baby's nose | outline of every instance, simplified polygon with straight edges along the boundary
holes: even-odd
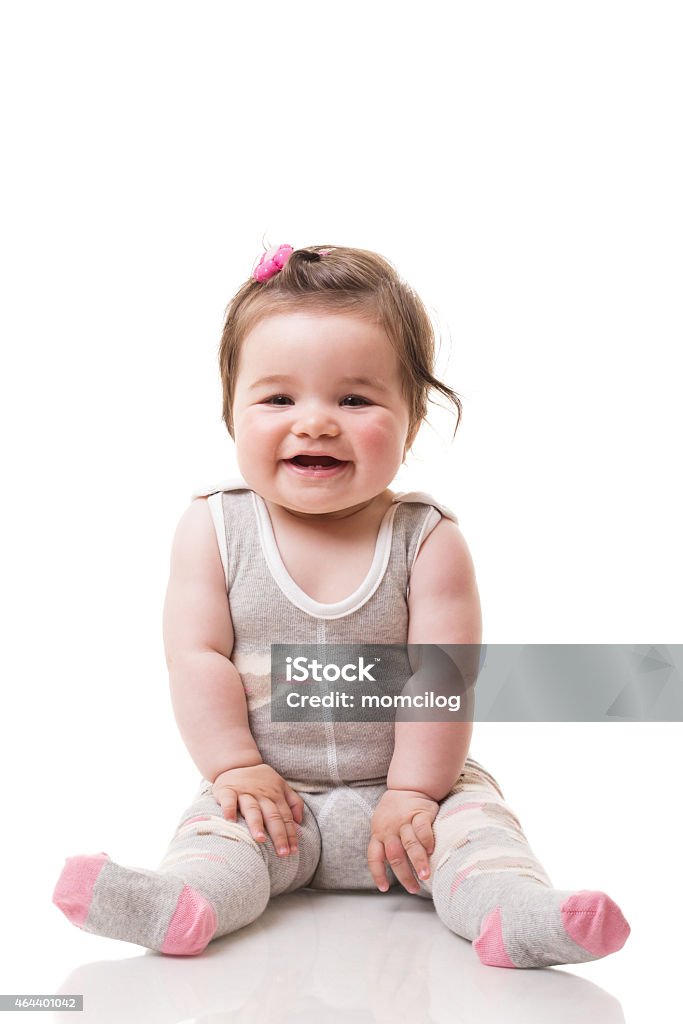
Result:
[[[337,436],[340,432],[340,427],[335,417],[322,409],[309,409],[302,412],[293,427],[294,433],[313,437],[324,436]]]

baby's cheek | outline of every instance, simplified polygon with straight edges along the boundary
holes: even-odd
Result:
[[[236,435],[236,443],[245,451],[262,452],[269,449],[277,442],[279,435],[276,417],[269,418],[259,414],[255,411],[249,410],[240,418]]]
[[[363,445],[368,455],[379,457],[401,451],[405,436],[397,422],[378,418],[364,425],[362,433]]]

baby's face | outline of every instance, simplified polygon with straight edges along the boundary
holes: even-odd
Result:
[[[256,324],[243,340],[233,403],[234,434],[240,471],[247,484],[265,499],[297,512],[322,515],[359,505],[382,493],[394,478],[402,462],[409,423],[408,403],[402,393],[399,361],[383,328],[359,317],[341,313],[292,312],[269,316]]]

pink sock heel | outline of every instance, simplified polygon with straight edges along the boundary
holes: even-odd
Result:
[[[216,914],[210,903],[198,892],[186,884],[178,899],[178,903],[165,936],[161,952],[165,954],[190,956],[199,954],[204,950],[216,932],[217,924]]]
[[[483,922],[480,934],[473,942],[473,947],[478,956],[481,963],[487,966],[491,966],[507,968],[517,968],[509,956],[505,947],[503,936],[501,918],[501,909],[498,907],[491,912]]]

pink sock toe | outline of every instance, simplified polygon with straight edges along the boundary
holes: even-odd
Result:
[[[479,958],[480,962],[488,966],[493,966],[509,968],[517,968],[511,960],[505,947],[503,938],[500,907],[496,907],[484,920],[480,934],[473,942],[473,946]]]
[[[578,944],[596,957],[601,957],[621,949],[630,933],[630,928],[617,904],[602,892],[584,890],[573,894],[563,903],[561,910],[564,927],[568,935]]]
[[[210,903],[199,893],[186,884],[179,896],[177,905],[165,936],[161,952],[166,954],[181,955],[197,955],[203,951],[215,933],[217,925],[216,913]]]
[[[81,928],[87,918],[95,883],[105,863],[110,859],[105,852],[95,855],[83,855],[67,858],[65,866],[59,878],[52,897],[52,902],[59,907],[71,922]]]

